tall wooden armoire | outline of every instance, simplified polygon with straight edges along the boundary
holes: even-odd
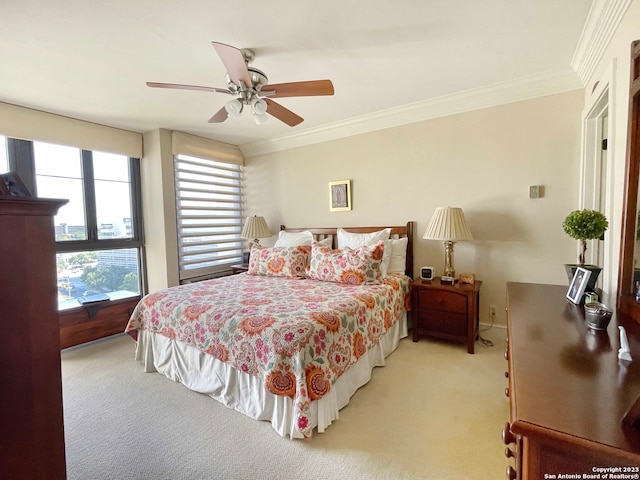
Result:
[[[0,477],[10,479],[65,479],[66,475],[62,396],[60,343],[57,294],[55,236],[53,217],[66,200],[43,199],[28,197],[18,197],[0,194]]]

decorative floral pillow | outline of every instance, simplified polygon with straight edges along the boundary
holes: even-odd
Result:
[[[254,245],[251,250],[248,274],[255,275],[274,276],[295,278],[296,277],[304,277],[307,269],[311,247],[307,246],[283,247],[263,247]]]
[[[385,242],[381,241],[371,245],[362,246],[355,249],[348,248],[335,250],[321,246],[316,243],[312,244],[310,264],[308,275],[311,279],[356,285],[368,283],[378,283],[382,278],[381,265],[385,246]]]
[[[387,275],[392,251],[392,245],[390,239],[391,228],[387,228],[377,231],[369,233],[360,233],[350,232],[338,227],[337,232],[337,244],[338,248],[343,249],[347,247],[354,249],[366,245],[372,245],[380,241],[385,241],[384,257],[383,258],[381,268],[383,278]]]

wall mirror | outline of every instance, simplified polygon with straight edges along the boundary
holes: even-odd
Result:
[[[640,281],[640,248],[638,238],[639,195],[640,165],[640,40],[632,42],[631,55],[631,75],[629,100],[630,104],[629,116],[625,193],[626,191],[625,202],[623,206],[623,220],[621,242],[621,254],[618,284],[618,291],[617,308],[619,313],[629,316],[640,323],[640,303],[635,300],[635,284]]]

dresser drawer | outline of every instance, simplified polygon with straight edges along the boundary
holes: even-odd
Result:
[[[418,308],[429,306],[429,309],[452,313],[462,314],[466,316],[467,312],[467,296],[459,294],[454,292],[434,289],[424,289],[417,292]]]
[[[426,329],[430,331],[443,333],[456,336],[465,336],[467,333],[467,318],[466,314],[458,314],[449,312],[445,312],[431,309],[420,309],[418,319],[420,329]]]
[[[437,276],[434,280],[426,281],[416,278],[412,284],[411,297],[412,309],[410,318],[411,318],[413,332],[413,341],[417,342],[423,336],[458,342],[466,344],[468,353],[473,354],[475,341],[477,336],[479,292],[482,282],[478,280],[473,284],[443,284]]]

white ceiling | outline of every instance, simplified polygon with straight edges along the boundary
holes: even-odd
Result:
[[[579,87],[579,79],[571,65],[592,0],[325,0],[220,2],[213,0],[166,1],[148,0],[25,0],[2,3],[0,37],[0,101],[139,132],[163,128],[187,132],[247,147],[364,121],[424,102],[510,85],[531,84],[521,79],[567,79]],[[335,96],[286,98],[277,100],[306,120],[293,129],[272,117],[259,127],[246,112],[242,120],[210,125],[207,120],[230,99],[227,95],[195,91],[152,89],[144,84],[149,81],[225,87],[225,70],[210,42],[214,40],[255,51],[256,58],[252,65],[266,72],[271,84],[328,78],[334,82]]]

